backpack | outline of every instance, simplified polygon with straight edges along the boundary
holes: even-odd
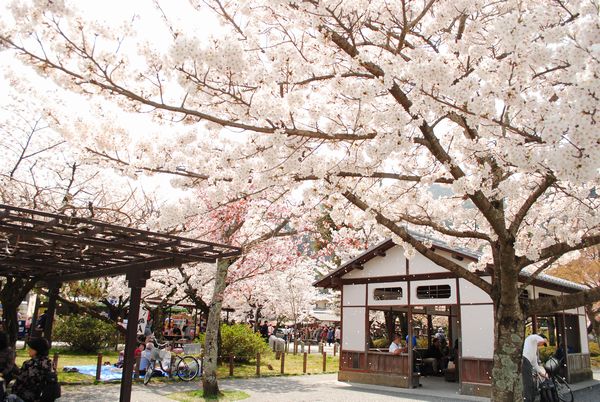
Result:
[[[557,390],[553,381],[546,379],[541,383],[539,387],[540,397],[540,402],[559,402],[558,394]]]
[[[61,397],[61,387],[58,381],[57,376],[55,372],[51,372],[46,376],[46,380],[42,389],[40,397],[40,402],[52,402]]]

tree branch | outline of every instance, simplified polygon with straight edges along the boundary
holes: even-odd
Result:
[[[477,286],[488,294],[492,293],[492,285],[484,280],[476,274],[434,252],[428,247],[407,232],[405,228],[398,225],[379,212],[373,209],[357,196],[349,191],[344,191],[342,194],[347,200],[363,211],[369,211],[374,214],[377,222],[387,228],[392,232],[400,237],[404,241],[414,247],[417,251],[430,260],[460,277],[465,279]]]

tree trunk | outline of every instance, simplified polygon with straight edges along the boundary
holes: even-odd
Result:
[[[6,328],[9,338],[10,344],[14,346],[16,344],[18,331],[18,309],[20,302],[18,304],[10,303],[6,303],[3,299],[2,304],[3,314],[3,318],[5,322]]]
[[[219,389],[217,379],[218,340],[218,337],[223,296],[226,285],[226,278],[228,269],[233,260],[219,260],[217,263],[217,270],[215,278],[215,286],[209,312],[206,329],[205,344],[205,352],[203,366],[203,375],[202,379],[203,389],[203,395],[205,398],[214,397],[219,394]]]
[[[492,373],[492,401],[501,401],[505,402],[514,401],[522,401],[522,383],[520,374],[521,372],[522,348],[524,339],[524,327],[525,323],[522,312],[511,309],[501,308],[496,307],[494,328],[495,332],[494,357],[494,363]]]
[[[35,279],[24,279],[6,278],[2,288],[0,291],[0,303],[2,304],[3,312],[3,317],[8,335],[10,344],[14,346],[16,344],[18,332],[18,309],[28,292],[35,286]]]
[[[494,290],[492,297],[494,304],[494,354],[493,359],[491,400],[495,402],[514,402],[523,400],[521,372],[522,350],[524,340],[525,324],[524,306],[520,305],[518,286],[518,271],[514,262],[514,251],[508,247],[502,249],[500,255],[506,256],[496,264],[494,275]]]

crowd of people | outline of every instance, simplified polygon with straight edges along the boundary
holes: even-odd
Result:
[[[414,356],[415,362],[420,358],[422,367],[419,368],[424,372],[434,375],[441,375],[447,368],[450,361],[456,363],[458,359],[458,339],[455,340],[453,347],[448,344],[443,328],[439,328],[432,338],[428,347],[423,354],[417,350],[417,337],[413,335],[412,344],[413,350],[415,351]],[[395,354],[408,353],[409,338],[407,334],[403,343],[402,334],[396,333],[393,337],[392,341],[388,349],[389,353]]]
[[[281,338],[287,342],[301,341],[305,342],[326,343],[330,346],[335,343],[340,343],[341,339],[341,330],[339,326],[316,325],[297,327],[296,328],[286,325],[280,328],[277,327],[269,322],[265,321],[260,325],[258,327],[258,331],[265,340],[268,340],[273,335]]]

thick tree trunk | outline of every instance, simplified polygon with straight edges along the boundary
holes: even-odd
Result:
[[[31,279],[24,279],[6,278],[1,290],[0,291],[0,303],[2,304],[3,312],[3,318],[6,324],[6,330],[8,334],[10,343],[14,345],[16,344],[18,331],[18,309],[27,294],[35,285],[35,280]]]
[[[492,390],[491,399],[495,402],[514,402],[523,400],[522,392],[521,367],[522,355],[525,327],[524,307],[520,305],[518,286],[518,273],[514,257],[514,251],[510,246],[500,247],[494,273],[494,290],[492,297],[494,304],[494,348],[493,367],[491,375],[492,379]]]
[[[9,338],[10,344],[14,346],[16,344],[18,331],[18,309],[20,302],[16,304],[12,303],[6,303],[3,299],[2,303],[3,315],[3,319],[5,322],[6,328]]]
[[[524,338],[524,327],[525,323],[523,313],[514,309],[497,307],[495,314],[495,321],[494,328],[495,332],[494,355],[494,361],[492,373],[492,401],[510,402],[523,400],[522,394],[521,369],[522,349]]]
[[[215,278],[215,286],[208,317],[205,340],[205,351],[203,365],[203,375],[202,379],[203,387],[203,393],[205,398],[219,395],[219,389],[217,380],[218,346],[218,337],[223,296],[226,285],[226,278],[228,269],[233,260],[219,260],[217,263],[217,270]]]

